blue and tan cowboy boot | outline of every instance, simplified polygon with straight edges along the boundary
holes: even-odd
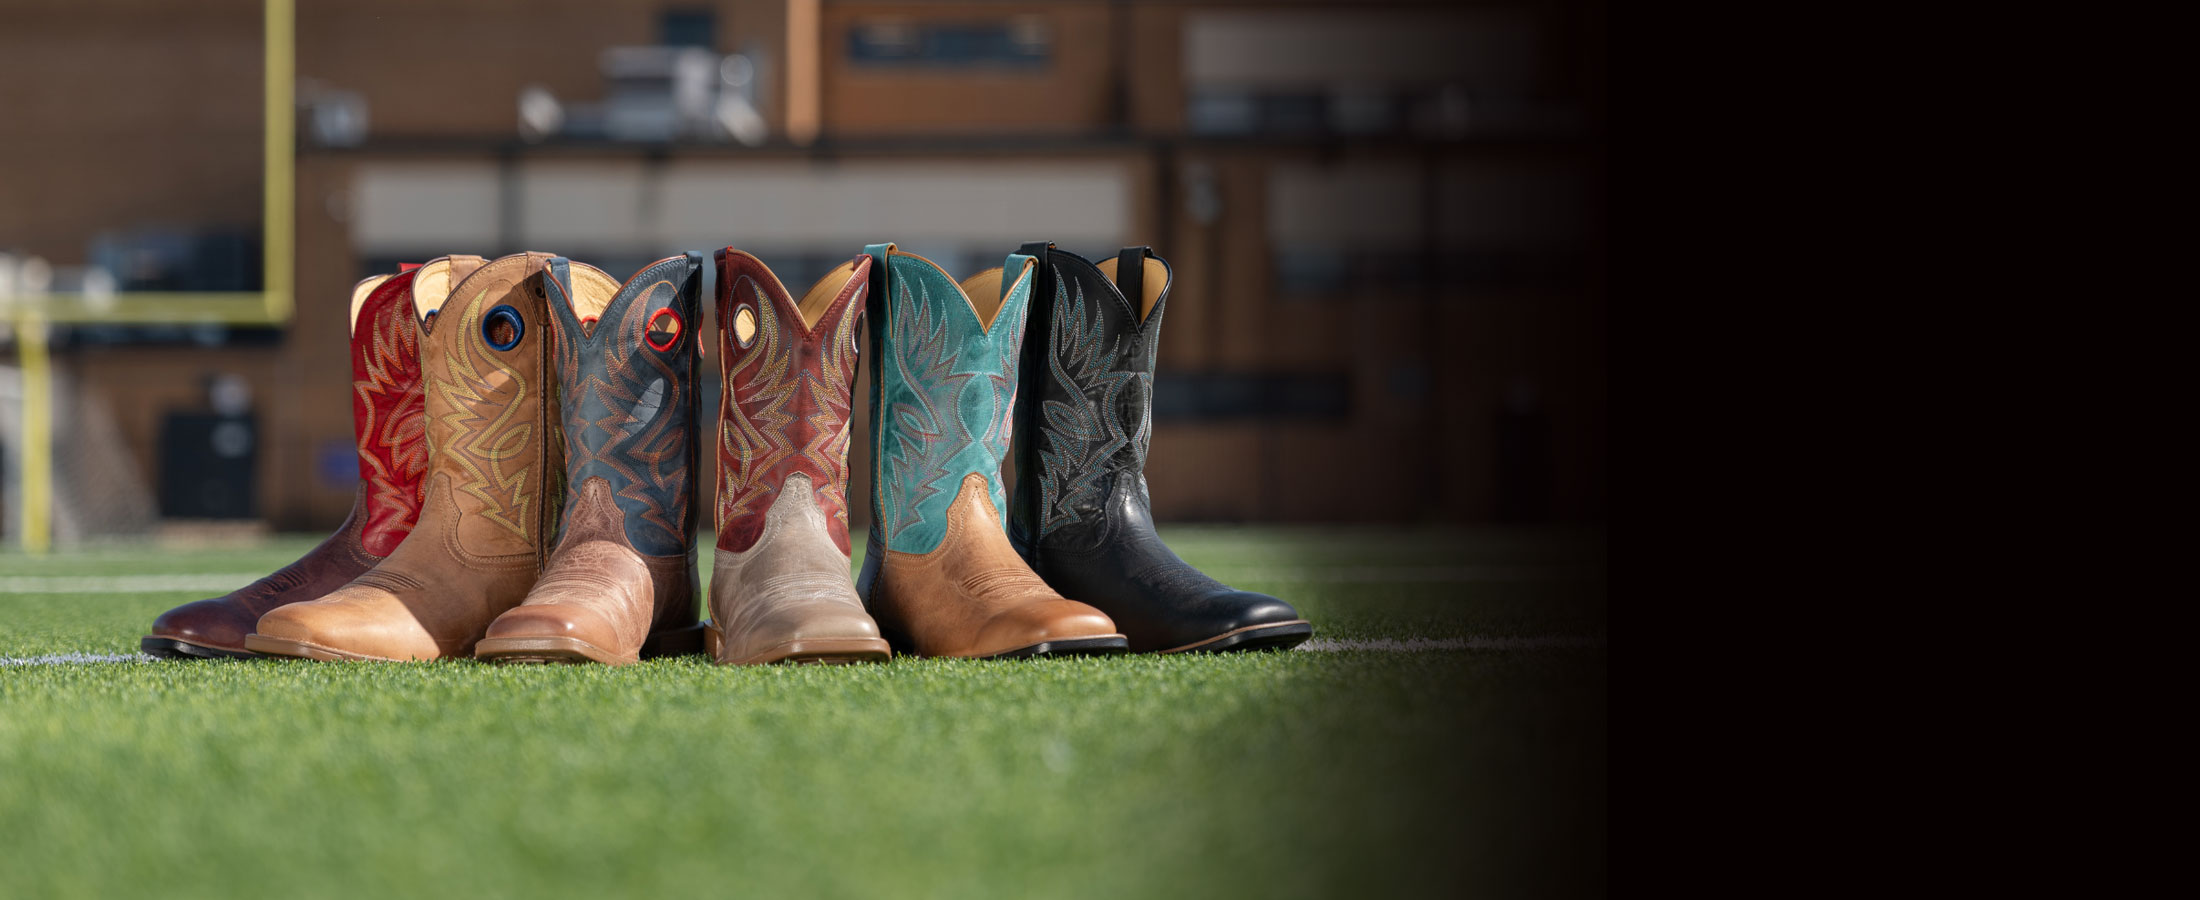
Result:
[[[1120,652],[1128,646],[1106,614],[1052,591],[1016,554],[1003,530],[1001,472],[1010,437],[1018,358],[1037,263],[1028,256],[1011,255],[1006,267],[978,274],[960,285],[930,261],[883,243],[866,248],[873,260],[869,323],[873,363],[871,416],[875,466],[870,542],[858,588],[889,639],[902,651],[928,656],[997,657]]]
[[[697,383],[699,300],[704,272],[702,254],[693,253],[652,262],[621,285],[597,268],[556,257],[545,268],[565,453],[563,510],[557,538],[540,578],[521,604],[498,616],[474,651],[478,658],[503,662],[630,664],[647,657],[702,652],[702,631],[697,618],[696,513],[690,500],[698,456]]]
[[[1135,652],[1163,652],[1283,649],[1307,640],[1313,629],[1290,604],[1273,597],[1229,588],[1189,566],[1164,544],[1154,530],[1143,468],[1151,436],[1151,410],[1156,354],[1171,274],[1166,262],[1139,246],[1097,265],[1042,243],[1025,245],[1021,252],[1044,260],[1035,275],[1038,298],[1026,342],[1016,418],[1017,481],[1008,531],[1023,557],[1051,587],[1104,610],[1122,628]]]

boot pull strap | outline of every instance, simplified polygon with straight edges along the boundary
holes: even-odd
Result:
[[[1117,286],[1134,311],[1142,307],[1144,262],[1151,254],[1150,247],[1146,246],[1125,247],[1119,252],[1116,278]]]
[[[688,251],[683,254],[688,264],[687,288],[688,298],[692,303],[694,315],[699,316],[701,306],[709,301],[715,284],[715,267],[708,262],[703,253],[696,251]]]
[[[1006,257],[999,285],[998,300],[1004,307],[1010,293],[1021,279],[1025,265],[1034,262],[1034,257],[1021,253],[1012,253]],[[1043,277],[1038,270],[1044,267],[1042,263],[1033,266],[1034,271],[1033,296],[1037,293],[1038,286],[1036,279]]]
[[[701,323],[714,299],[715,275],[715,266],[707,263],[702,252],[689,250],[684,255],[689,265],[689,273],[684,308],[681,313],[685,323]],[[707,355],[708,341],[703,340],[698,326],[690,325],[699,332],[693,344],[698,361]]]
[[[890,242],[877,244],[866,245],[864,252],[873,258],[874,263],[870,277],[870,291],[873,297],[886,297],[890,272],[888,262],[890,257],[897,249],[897,244]]]
[[[539,277],[544,279],[537,293],[544,298],[546,308],[552,315],[562,319],[572,319],[578,325],[571,295],[570,259],[557,255],[546,262]]]
[[[1052,272],[1050,252],[1055,246],[1052,241],[1025,242],[1014,254],[1033,258],[1037,260],[1034,274],[1033,293],[1035,304],[1052,297],[1053,287],[1051,282]],[[1004,292],[1011,280],[1003,277]]]

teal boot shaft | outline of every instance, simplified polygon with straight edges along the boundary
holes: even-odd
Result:
[[[867,248],[887,283],[873,294],[872,328],[874,476],[872,533],[890,550],[921,554],[936,550],[945,535],[947,511],[962,480],[973,472],[986,476],[995,509],[1006,510],[1000,475],[1009,444],[1020,351],[1031,295],[1032,278],[973,278],[972,285],[998,286],[996,296],[970,298],[959,284],[928,259],[900,252],[888,243]],[[1031,257],[1013,254],[1006,259],[1005,272],[1023,272]]]

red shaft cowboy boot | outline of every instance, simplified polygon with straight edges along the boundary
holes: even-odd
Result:
[[[426,458],[417,316],[432,314],[444,299],[444,292],[415,292],[413,265],[399,274],[374,276],[354,288],[351,310],[352,401],[360,478],[352,511],[338,531],[292,564],[226,596],[184,604],[159,616],[140,648],[152,656],[173,659],[253,657],[243,642],[261,616],[274,608],[323,596],[370,569],[391,553],[413,528],[421,504]],[[451,269],[470,272],[484,261],[479,257],[447,257]]]
[[[469,655],[493,619],[523,600],[538,578],[548,545],[544,532],[557,523],[555,488],[564,468],[552,397],[555,375],[548,369],[544,269],[553,255],[522,252],[487,262],[461,280],[432,263],[415,275],[415,283],[454,283],[440,313],[424,328],[421,349],[428,456],[421,510],[412,533],[382,563],[325,596],[276,608],[260,618],[244,645],[255,653],[323,660],[423,660]]]
[[[892,650],[857,594],[851,576],[847,515],[848,447],[857,344],[873,260],[865,254],[835,268],[797,301],[775,275],[752,255],[728,247],[717,254],[722,391],[717,449],[719,483],[709,646],[716,661],[731,665],[781,662],[844,663],[887,660]]]

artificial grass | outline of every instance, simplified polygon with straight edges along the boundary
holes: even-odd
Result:
[[[1107,896],[1567,895],[1604,889],[1606,651],[1592,647],[1497,651],[1297,653],[1008,661],[905,660],[859,667],[716,667],[697,657],[618,668],[257,661],[0,667],[0,892],[12,896],[214,895],[667,896],[678,893],[952,897]],[[1596,572],[1597,542],[1573,538],[1365,533],[1327,541],[1287,531],[1194,530],[1169,534],[1190,561],[1220,570],[1251,566],[1269,580],[1234,579],[1294,599],[1326,638],[1602,635],[1602,580],[1560,575]],[[203,593],[0,595],[0,657],[131,651],[153,614]],[[311,544],[305,540],[236,555],[116,550],[142,574],[267,570]],[[98,554],[0,560],[0,577],[112,573]],[[1460,568],[1484,563],[1537,573],[1510,581]],[[1452,569],[1445,573],[1376,571],[1369,567]]]

